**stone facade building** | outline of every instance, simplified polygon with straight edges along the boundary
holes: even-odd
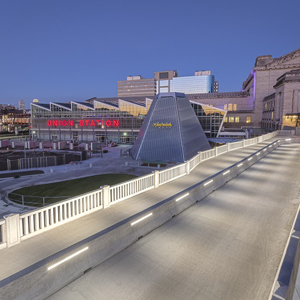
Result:
[[[247,91],[251,91],[255,115],[254,116],[254,124],[260,127],[270,129],[283,129],[284,125],[283,122],[285,115],[292,113],[300,113],[300,105],[297,104],[300,100],[300,83],[299,79],[300,63],[300,49],[298,49],[279,58],[274,58],[270,55],[262,56],[257,57],[254,68],[252,70],[248,78],[243,85],[243,90]]]
[[[300,69],[296,69],[285,73],[278,78],[276,84],[274,85],[275,93],[272,94],[264,98],[263,103],[263,108],[262,127],[267,128],[272,130],[281,129],[289,129],[300,128]]]
[[[200,94],[194,95],[187,95],[190,100],[196,101],[224,109],[228,111],[224,126],[225,130],[230,129],[261,128],[266,130],[285,129],[292,129],[300,125],[300,48],[294,51],[278,58],[274,58],[270,55],[257,56],[255,64],[248,77],[243,83],[241,92]]]

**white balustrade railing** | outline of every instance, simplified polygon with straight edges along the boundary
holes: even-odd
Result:
[[[20,229],[21,239],[26,239],[26,238],[42,231],[44,231],[64,223],[95,211],[103,208],[103,204],[102,197],[102,190],[97,190],[92,192],[80,195],[71,199],[65,200],[49,206],[20,215]]]
[[[244,142],[243,140],[241,141],[230,143],[229,144],[228,151],[231,151],[245,147],[244,146]]]
[[[202,157],[201,155],[201,157],[202,161],[204,161],[216,156],[216,152],[215,148],[213,149],[201,152]]]
[[[192,158],[191,158],[189,162],[190,164],[190,171],[192,171],[197,165],[201,163],[201,158],[202,156],[200,151],[199,153]]]
[[[216,156],[220,155],[227,152],[228,150],[228,145],[226,144],[227,145],[223,145],[215,148],[216,150]]]
[[[141,177],[116,185],[110,187],[110,200],[111,204],[121,201],[138,194],[148,190],[154,188],[154,174],[152,174]]]
[[[278,131],[278,135],[295,135],[295,130],[278,130],[277,133]]]
[[[244,140],[245,147],[255,144],[255,138],[250,139]]]
[[[5,227],[5,220],[0,220],[0,246],[1,248],[1,244],[5,243],[6,242],[4,229]]]
[[[203,161],[239,148],[246,147],[268,139],[277,135],[278,131],[259,137],[228,144],[206,151],[200,152],[188,161],[182,164],[138,178],[113,186],[107,186],[94,191],[65,200],[52,205],[48,206],[23,214],[19,216],[20,232],[20,240],[23,240],[34,235],[57,226],[98,210],[107,207],[112,204],[116,203],[153,188],[176,179],[190,172]],[[0,249],[6,246],[7,237],[5,236],[3,229],[6,225],[7,219],[5,220],[0,220],[1,239],[0,240]],[[283,134],[290,134],[292,131],[279,131]]]
[[[186,173],[186,163],[175,166],[159,172],[159,185],[161,185],[185,175]]]

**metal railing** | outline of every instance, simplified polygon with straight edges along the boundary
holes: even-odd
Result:
[[[55,196],[53,197],[47,196],[41,197],[43,196],[26,195],[15,193],[9,193],[8,196],[10,201],[12,201],[23,206],[27,205],[32,206],[43,206],[50,205],[59,201],[68,199],[71,197],[69,196]]]

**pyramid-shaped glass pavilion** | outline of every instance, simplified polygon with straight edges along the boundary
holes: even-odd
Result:
[[[181,93],[160,93],[153,101],[141,128],[131,151],[133,158],[148,161],[179,162],[183,162],[190,159],[200,151],[204,151],[211,148],[206,136],[186,95]]]

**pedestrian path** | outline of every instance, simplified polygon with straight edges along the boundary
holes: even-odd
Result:
[[[98,211],[40,234],[27,240],[23,241],[17,245],[7,249],[1,250],[0,261],[1,265],[0,280],[4,279],[64,249],[115,224],[184,190],[222,170],[250,155],[275,140],[275,138],[269,140],[255,145],[229,152],[206,161],[198,165],[190,174],[168,183],[157,188],[143,193],[121,202],[106,209]]]

